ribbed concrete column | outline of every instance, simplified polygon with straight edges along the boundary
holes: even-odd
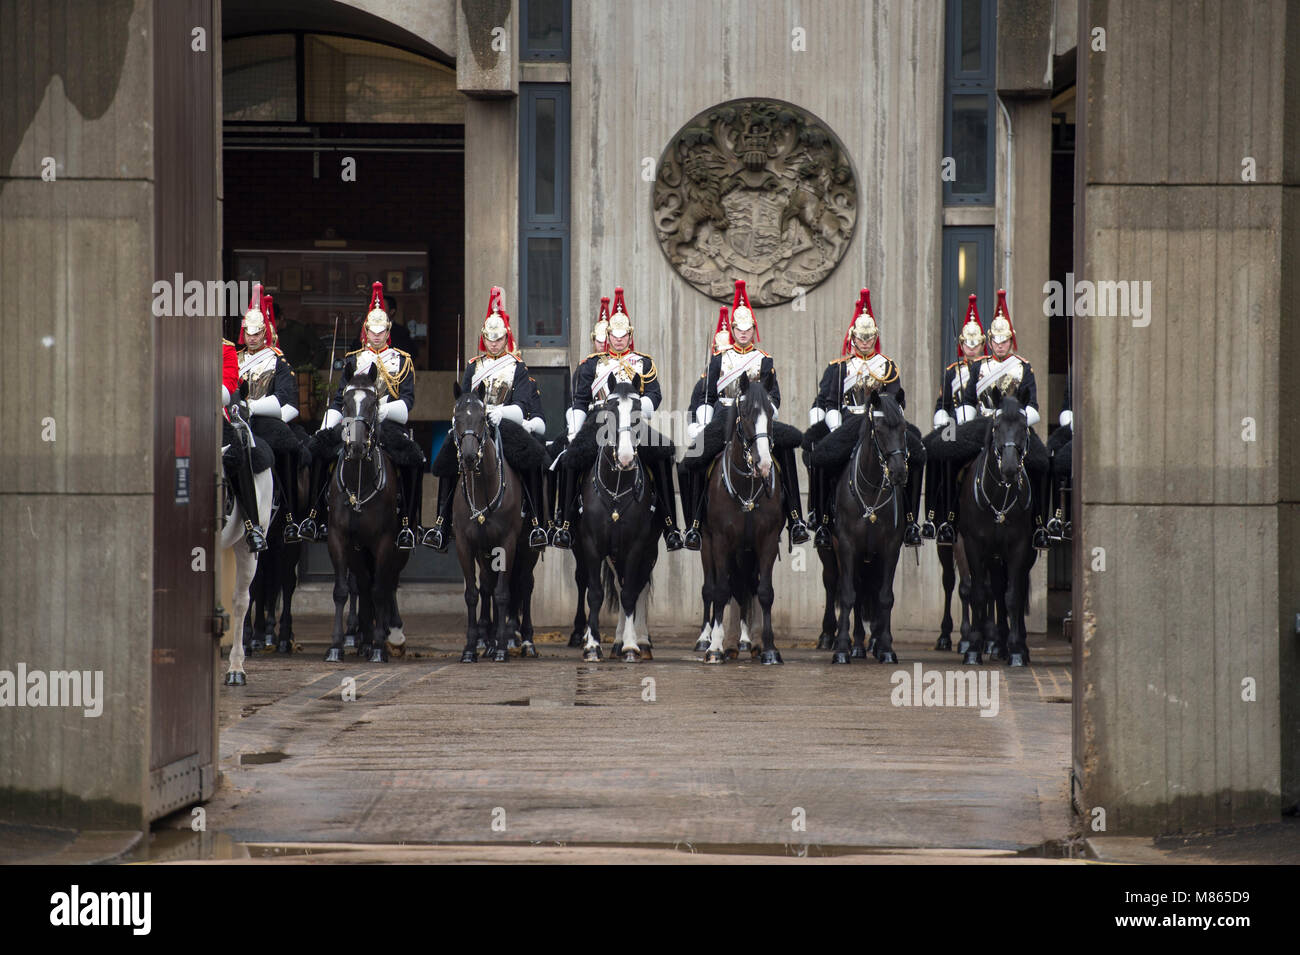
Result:
[[[1300,567],[1295,559],[1297,480],[1295,454],[1300,428],[1285,385],[1300,333],[1288,315],[1296,300],[1298,90],[1300,11],[1280,0],[1252,4],[1248,15],[1234,3],[1094,3],[1080,5],[1082,226],[1075,274],[1095,282],[1138,282],[1146,313],[1084,317],[1075,321],[1076,488],[1075,617],[1081,623],[1077,648],[1075,761],[1084,809],[1104,808],[1107,832],[1164,832],[1269,821],[1297,799],[1296,612],[1300,610]],[[1104,29],[1105,52],[1092,49],[1095,28]]]

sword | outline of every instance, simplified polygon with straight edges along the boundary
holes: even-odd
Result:
[[[333,397],[332,388],[332,381],[334,357],[336,347],[338,319],[338,313],[335,311],[334,322],[334,328],[330,351],[329,364],[329,376],[327,382],[327,401],[331,401]]]

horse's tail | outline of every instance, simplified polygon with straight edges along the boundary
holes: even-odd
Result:
[[[604,593],[604,609],[609,613],[621,607],[620,587],[610,560],[607,558],[602,560],[601,573],[601,580]]]

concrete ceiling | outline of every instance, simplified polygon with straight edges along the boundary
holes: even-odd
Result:
[[[385,43],[419,53],[449,65],[454,65],[454,57],[426,38],[396,23],[337,0],[222,0],[222,32],[225,37],[267,32],[304,31],[345,34]],[[403,4],[391,4],[398,14],[403,10]],[[428,28],[437,24],[425,23],[419,25]]]

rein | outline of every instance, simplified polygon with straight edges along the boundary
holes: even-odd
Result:
[[[336,468],[335,479],[340,490],[347,494],[351,508],[358,512],[387,486],[386,470],[378,459],[374,439],[377,423],[372,424],[371,419],[352,416],[343,418],[343,435],[349,435],[353,427],[358,424],[365,424],[367,433],[363,454],[357,458],[356,479],[356,490],[347,486],[344,476],[346,462],[347,441],[340,451],[340,460]],[[363,470],[366,462],[371,462],[374,473],[374,488],[363,497],[359,497],[364,486],[364,475]]]
[[[741,420],[738,407],[735,411],[737,417],[735,426],[728,438],[722,462],[722,469],[724,485],[731,498],[739,504],[744,512],[753,511],[760,494],[772,495],[775,485],[775,464],[769,472],[769,476],[765,479],[758,475],[755,465],[753,449],[758,439],[762,437],[771,437],[766,433],[755,432],[752,438],[744,436],[740,427]],[[733,469],[739,477],[748,480],[753,491],[749,497],[742,496],[736,489],[732,475]],[[744,470],[737,470],[738,466],[733,461],[733,447],[738,434],[745,465]]]
[[[877,521],[876,512],[892,502],[893,506],[893,524],[896,529],[898,525],[898,500],[895,486],[889,477],[887,463],[889,458],[899,454],[903,455],[905,467],[910,457],[906,447],[885,453],[880,446],[873,418],[871,424],[871,440],[881,471],[880,485],[876,489],[875,499],[871,505],[866,504],[858,487],[859,476],[869,489],[874,486],[869,477],[861,474],[860,461],[863,441],[859,440],[855,447],[851,464],[849,490],[854,500],[862,510],[865,518],[873,524]],[[889,492],[888,497],[881,498],[887,488]]]
[[[470,510],[470,518],[480,524],[484,523],[487,515],[498,507],[504,494],[505,482],[503,462],[504,460],[499,429],[494,429],[492,441],[488,442],[476,432],[455,432],[454,438],[457,450],[458,462],[464,472],[461,444],[467,434],[474,434],[479,444],[479,460],[470,473],[474,475],[480,474],[483,458],[483,448],[492,447],[497,466],[498,482],[496,492],[491,501],[482,508],[476,506],[470,491],[471,480],[467,477],[461,480],[462,493]]]
[[[625,469],[616,463],[614,445],[605,445],[600,448],[598,461],[594,476],[594,484],[612,511],[611,518],[616,522],[620,517],[618,509],[620,499],[630,494],[635,494],[634,501],[639,502],[644,499],[644,471],[637,444],[634,440],[633,447],[634,464]],[[641,425],[630,423],[626,425],[620,425],[617,430],[618,435],[627,432],[637,432]],[[611,489],[605,481],[606,466],[614,475],[616,489]],[[622,487],[623,474],[632,472],[632,481],[626,489]]]
[[[1026,434],[1025,447],[1012,442],[1005,442],[999,446],[993,445],[991,431],[989,440],[981,454],[982,461],[979,474],[974,483],[974,496],[977,507],[993,514],[995,523],[1000,524],[1005,523],[1006,515],[1021,499],[1020,488],[1025,485],[1027,477],[1024,462],[1028,439]],[[1016,448],[1019,454],[1019,459],[1015,483],[1002,480],[999,474],[990,469],[990,457],[996,457],[1000,466],[1003,450],[1008,447]],[[985,474],[993,477],[1003,490],[1001,506],[995,505],[990,494],[984,486]],[[1021,506],[1021,510],[1028,511],[1032,503],[1026,495]]]

